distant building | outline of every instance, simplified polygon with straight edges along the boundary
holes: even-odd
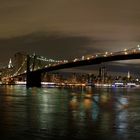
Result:
[[[8,64],[8,68],[10,68],[8,69],[13,68],[11,57]]]
[[[106,67],[100,67],[99,72],[99,76],[103,82],[105,79],[106,76],[107,78],[107,72]]]
[[[130,77],[130,72],[128,71],[127,78],[130,79],[131,75]]]

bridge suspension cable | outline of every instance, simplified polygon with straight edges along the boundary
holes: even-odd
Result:
[[[19,75],[19,73],[18,73],[22,68],[24,65],[25,63],[26,65],[27,59],[26,57],[25,59],[19,68],[13,75],[14,76]]]

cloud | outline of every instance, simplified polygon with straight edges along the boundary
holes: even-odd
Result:
[[[99,0],[41,0],[11,0],[13,1],[5,0],[6,1],[0,0],[0,20],[1,18],[0,27],[0,49],[2,50],[0,54],[0,61],[8,61],[9,57],[12,57],[15,52],[20,51],[26,51],[30,53],[36,52],[37,54],[49,57],[56,58],[60,58],[70,59],[74,57],[81,57],[82,55],[93,54],[97,52],[111,51],[118,51],[122,50],[126,48],[131,48],[135,47],[139,43],[140,35],[140,12],[139,8],[140,2],[139,0],[116,0],[107,0],[103,1]]]
[[[119,0],[115,1],[109,0],[104,1],[94,0],[39,0],[41,1],[35,0],[22,0],[4,1],[0,0],[1,3],[0,8],[0,17],[1,21],[0,28],[1,32],[0,37],[7,37],[23,35],[29,34],[32,32],[42,31],[49,32],[55,31],[58,32],[62,32],[66,34],[77,34],[89,36],[94,39],[107,40],[115,40],[119,41],[130,40],[138,40],[140,36],[139,31],[140,33],[140,29],[139,27],[140,23],[139,14],[140,16],[139,6],[140,2],[137,0],[123,0],[125,1]]]
[[[26,52],[30,54],[36,53],[37,55],[41,55],[47,57],[47,58],[60,59],[67,59],[71,60],[75,58],[80,58],[84,55],[92,55],[101,52],[101,53],[107,51],[111,52],[112,51],[118,51],[123,50],[127,46],[131,47],[132,46],[136,46],[136,42],[124,42],[110,41],[104,40],[102,41],[98,40],[94,40],[90,37],[71,34],[66,34],[58,32],[36,32],[26,35],[9,38],[0,39],[0,47],[3,53],[1,54],[0,59],[2,63],[2,61],[7,62],[11,56],[12,58],[16,52]],[[121,65],[125,63],[132,64],[135,62],[137,65],[139,62],[139,60],[135,61],[129,61],[131,60],[127,61],[121,61],[122,64],[117,64]]]
[[[35,33],[29,34],[27,35],[10,38],[0,39],[0,45],[3,52],[0,57],[1,57],[1,60],[7,59],[7,57],[10,58],[8,57],[15,55],[13,54],[20,51],[24,51],[30,54],[34,53],[34,51],[37,55],[41,55],[44,56],[48,58],[61,59],[72,59],[75,57],[80,57],[88,51],[89,49],[87,46],[91,44],[93,41],[93,40],[87,37],[82,36],[66,35],[58,33],[51,33],[41,32],[37,32]],[[11,51],[6,51],[9,50]]]

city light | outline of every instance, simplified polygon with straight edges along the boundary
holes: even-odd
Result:
[[[125,52],[123,53],[126,55],[129,53]]]
[[[103,53],[99,53],[91,55],[84,55],[80,58],[74,58],[71,62],[70,60],[68,61],[67,59],[61,60],[48,59],[42,56],[37,56],[34,54],[29,56],[32,58],[30,59],[31,63],[29,67],[30,71],[31,72],[32,72],[43,69],[48,69],[53,67],[54,68],[60,65],[64,65],[65,67],[65,63],[68,67],[69,63],[73,64],[72,63],[79,62],[87,60],[91,60],[91,59],[96,61],[96,59],[98,59],[106,57],[112,57],[120,55],[124,55],[139,54],[140,52],[140,47],[138,44],[137,48],[125,49],[123,51],[115,52],[109,52],[107,51]],[[3,79],[9,79],[6,77],[12,77],[21,76],[27,72],[27,58],[25,57],[21,63],[21,64],[16,70],[15,67],[12,63],[11,58],[10,61],[10,66],[11,64],[14,66],[9,68],[9,63],[8,66],[8,70],[10,73],[7,72],[7,75],[5,71],[5,76],[3,76]],[[109,83],[104,83],[103,86],[111,86],[111,84]],[[100,83],[95,83],[96,86],[101,86]],[[12,71],[14,72],[12,74],[11,71]],[[79,84],[77,81],[76,84]],[[73,85],[73,83],[68,83],[71,84]],[[34,60],[36,57],[36,61]],[[93,62],[94,64],[94,61],[90,61]],[[140,81],[135,80],[138,82]],[[13,70],[15,70],[17,71],[13,71]],[[36,62],[35,64],[33,63]],[[86,83],[81,83],[84,84]],[[2,73],[1,74],[2,76]]]

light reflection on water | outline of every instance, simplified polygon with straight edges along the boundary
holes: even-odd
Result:
[[[140,139],[140,98],[139,89],[120,89],[94,88],[80,89],[48,88],[35,88],[27,89],[23,86],[1,86],[0,89],[0,137],[3,139],[9,139],[13,138],[16,139],[36,139],[34,140],[43,139],[56,139],[60,138],[79,139],[131,139]]]

